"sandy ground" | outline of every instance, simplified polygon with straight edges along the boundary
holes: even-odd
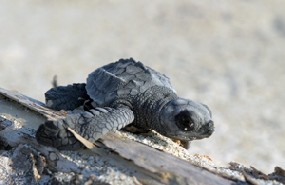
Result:
[[[207,154],[215,160],[225,163],[231,161],[236,161],[259,168],[267,172],[272,171],[274,166],[279,165],[285,167],[285,123],[285,112],[284,108],[285,98],[285,1],[271,0],[229,1],[225,0],[213,1],[195,1],[183,0],[177,1],[155,0],[148,3],[141,0],[133,1],[129,0],[115,1],[77,1],[73,0],[51,1],[36,0],[20,1],[0,0],[0,86],[7,89],[20,91],[25,94],[43,101],[45,92],[50,88],[53,75],[57,74],[60,85],[65,84],[85,81],[87,74],[96,68],[120,58],[127,58],[132,57],[169,76],[179,95],[195,100],[204,102],[212,109],[216,130],[212,137],[204,140],[193,142],[190,149],[194,153]]]

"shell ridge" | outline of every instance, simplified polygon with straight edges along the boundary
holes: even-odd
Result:
[[[145,65],[139,61],[137,62],[131,58],[129,59],[121,59],[116,62],[109,64],[97,69],[93,72],[88,75],[86,89],[88,94],[95,102],[99,106],[107,106],[114,101],[119,98],[130,98],[144,92],[150,88],[154,86],[163,86],[168,88],[175,92],[171,86],[169,78]]]

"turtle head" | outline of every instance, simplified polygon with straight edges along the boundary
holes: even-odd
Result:
[[[206,105],[189,100],[180,98],[168,102],[165,106],[164,106],[160,115],[160,119],[163,129],[167,131],[162,133],[171,138],[180,140],[189,141],[197,139],[201,139],[209,137],[214,131],[214,125],[211,119],[211,112]]]

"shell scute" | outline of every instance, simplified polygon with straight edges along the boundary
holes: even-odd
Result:
[[[169,78],[164,75],[157,72],[148,67],[143,65],[141,62],[137,62],[132,59],[122,59],[118,61],[110,64],[109,64],[97,69],[88,76],[87,80],[86,89],[88,94],[94,101],[97,105],[102,106],[107,106],[114,101],[119,98],[124,98],[137,95],[144,92],[153,86],[165,86],[174,91],[170,83]]]

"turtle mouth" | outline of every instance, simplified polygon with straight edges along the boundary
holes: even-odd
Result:
[[[203,125],[199,130],[195,131],[188,131],[180,130],[170,134],[167,136],[173,139],[177,139],[190,141],[195,140],[199,140],[210,137],[214,131],[214,124],[212,120],[210,120],[207,124]]]
[[[195,136],[188,136],[190,135],[183,133],[182,135],[179,131],[179,133],[167,136],[173,139],[183,140],[187,141],[200,140],[206,138],[207,138],[211,135],[206,134],[208,135],[201,135],[196,133],[192,134]]]

